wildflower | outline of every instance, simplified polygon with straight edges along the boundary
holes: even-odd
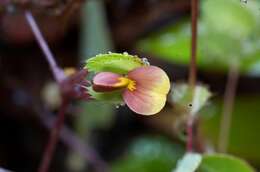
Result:
[[[154,66],[141,66],[143,67],[138,67],[128,72],[127,75],[122,75],[111,72],[101,72],[96,74],[93,79],[93,89],[97,92],[109,92],[117,90],[122,90],[122,96],[124,101],[130,109],[139,114],[146,115],[152,115],[158,113],[164,106],[166,102],[166,96],[170,89],[170,83],[169,79],[167,75],[163,70],[158,67]]]

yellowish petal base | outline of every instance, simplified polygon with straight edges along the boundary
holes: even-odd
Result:
[[[136,88],[136,82],[126,77],[121,77],[117,79],[119,80],[119,82],[115,84],[114,83],[114,87],[122,88],[126,88],[131,91],[134,91]]]

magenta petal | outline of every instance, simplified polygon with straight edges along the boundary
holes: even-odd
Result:
[[[115,88],[115,83],[116,85],[119,81],[119,77],[120,79],[121,75],[110,72],[101,72],[94,76],[93,81],[93,89],[98,92],[106,92],[116,90],[120,88],[116,87]]]
[[[137,113],[145,115],[152,115],[158,113],[164,106],[166,102],[166,97],[170,89],[170,82],[168,77],[166,73],[161,69],[157,67],[153,66],[146,66],[148,67],[143,67],[137,68],[132,71],[128,73],[128,78],[135,81],[136,83],[136,89],[133,91],[125,90],[123,94],[123,97],[125,102],[131,110],[132,110]]]

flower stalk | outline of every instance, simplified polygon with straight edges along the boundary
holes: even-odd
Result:
[[[191,31],[192,35],[191,40],[191,56],[190,60],[189,77],[189,85],[191,88],[193,93],[192,96],[194,96],[194,91],[196,83],[197,71],[196,63],[197,53],[197,29],[198,11],[198,0],[191,0]],[[186,150],[190,152],[193,151],[193,127],[194,117],[190,115],[190,119],[188,119],[186,126],[187,137]]]
[[[192,35],[191,42],[191,54],[189,74],[189,84],[193,89],[196,83],[197,69],[196,65],[197,51],[197,29],[198,11],[198,0],[191,0],[191,31]]]
[[[68,101],[67,100],[63,100],[63,101],[60,108],[58,115],[58,119],[56,120],[52,130],[51,129],[51,134],[46,148],[45,149],[42,161],[41,160],[41,164],[38,170],[38,172],[47,172],[50,165],[50,163],[58,141],[60,131],[63,126],[65,117],[65,113],[68,105]]]

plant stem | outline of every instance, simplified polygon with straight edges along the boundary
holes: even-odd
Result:
[[[191,55],[189,75],[189,84],[193,89],[196,83],[196,77],[197,73],[196,64],[197,44],[197,27],[198,9],[198,0],[191,0],[191,31],[192,35],[191,42]]]
[[[60,83],[65,77],[63,70],[61,70],[58,66],[52,53],[38,26],[31,12],[30,11],[26,11],[25,14],[26,19],[36,39],[44,54],[48,62],[52,72],[57,82]]]
[[[94,149],[87,144],[82,141],[76,134],[67,127],[63,126],[60,131],[60,138],[62,142],[66,145],[72,150],[76,152],[89,162],[97,172],[104,172],[108,171],[108,167],[106,163],[102,159]],[[41,109],[36,106],[35,105],[35,110],[39,116],[39,117],[44,125],[44,126],[50,130],[54,127],[55,120],[53,116],[50,112]]]
[[[192,152],[193,150],[193,117],[190,117],[190,119],[188,119],[186,128],[187,138],[186,149],[188,152]]]
[[[57,120],[56,120],[54,125],[51,131],[48,143],[45,149],[42,161],[41,162],[40,166],[38,170],[38,172],[47,172],[50,164],[51,159],[52,159],[55,148],[59,137],[60,131],[63,126],[64,121],[65,117],[65,112],[68,105],[68,101],[64,99],[63,99],[58,115]]]
[[[232,113],[233,109],[237,86],[239,75],[238,65],[234,64],[233,63],[230,67],[228,74],[228,77],[225,90],[223,103],[224,101],[223,109],[220,126],[219,141],[218,146],[218,150],[223,153],[225,153],[227,150],[229,139],[230,129],[232,117]]]
[[[191,0],[191,31],[192,35],[191,40],[191,53],[189,75],[189,86],[191,87],[193,94],[192,96],[194,96],[194,88],[196,84],[196,79],[197,71],[196,62],[197,44],[197,27],[198,9],[198,0]],[[193,125],[194,117],[190,115],[186,125],[187,137],[186,149],[190,152],[193,151]]]

